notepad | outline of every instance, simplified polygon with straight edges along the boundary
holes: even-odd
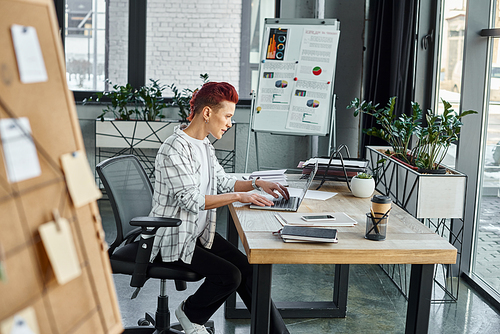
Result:
[[[355,220],[343,212],[332,212],[310,213],[283,212],[282,212],[281,212],[274,214],[279,216],[278,220],[282,219],[282,223],[285,225],[303,226],[324,227],[351,227],[357,224]],[[333,220],[311,221],[304,221],[301,217],[305,215],[320,215],[331,215],[336,218]]]
[[[299,226],[285,225],[280,233],[282,239],[286,242],[315,242],[334,243],[338,242],[336,229],[324,228],[313,227]]]

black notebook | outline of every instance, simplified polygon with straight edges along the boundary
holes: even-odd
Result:
[[[284,242],[321,242],[334,243],[338,242],[337,237],[337,229],[325,228],[298,226],[285,225],[282,229],[280,234]]]

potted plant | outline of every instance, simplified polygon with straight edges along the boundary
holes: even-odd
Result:
[[[429,110],[426,116],[427,127],[417,126],[416,131],[416,136],[418,139],[417,145],[411,150],[410,156],[414,159],[415,164],[421,172],[433,172],[437,171],[446,172],[445,168],[442,168],[441,164],[444,159],[449,148],[454,141],[457,141],[462,125],[461,118],[470,114],[477,114],[477,112],[472,110],[464,111],[457,115],[450,103],[442,99],[444,106],[444,110],[442,114],[436,114]]]
[[[104,116],[110,113],[113,114],[115,120],[124,120],[122,121],[137,120],[153,121],[164,117],[162,110],[167,106],[163,100],[162,93],[166,87],[159,84],[159,80],[150,79],[152,84],[139,87],[138,89],[133,88],[128,82],[126,85],[113,85],[113,91],[101,92],[96,93],[95,101],[107,100],[111,101],[111,105],[107,105],[98,118],[104,122]],[[92,96],[88,101],[84,99],[84,104],[94,100]]]
[[[477,113],[471,110],[456,114],[448,102],[442,100],[446,110],[440,116],[429,110],[426,115],[427,126],[421,124],[422,111],[417,103],[412,103],[412,116],[402,115],[397,117],[394,112],[395,100],[393,96],[385,108],[381,108],[370,102],[361,102],[357,99],[353,100],[348,108],[355,108],[354,116],[364,113],[375,117],[376,123],[380,125],[381,129],[373,127],[362,131],[368,134],[377,136],[387,141],[392,146],[370,146],[366,147],[370,168],[374,174],[376,189],[384,195],[391,196],[394,202],[418,218],[462,218],[465,198],[466,175],[450,168],[442,165],[442,161],[452,142],[457,140],[462,126],[461,118],[467,115]],[[428,172],[441,168],[447,174],[429,174]],[[410,144],[413,139],[417,144],[411,148]]]
[[[367,197],[371,197],[375,189],[375,182],[372,175],[370,173],[360,172],[351,179],[351,186],[350,186],[352,194],[356,197],[366,198]]]
[[[174,95],[172,98],[172,105],[179,108],[178,114],[182,121],[186,121],[190,113],[190,102],[192,95],[197,89],[193,90],[186,88],[181,91],[177,87],[173,82],[169,87],[172,91]],[[200,78],[203,80],[203,84],[209,82],[209,76],[206,72],[205,74],[200,74]]]
[[[411,102],[413,112],[410,116],[403,114],[398,117],[394,111],[396,97],[392,97],[385,108],[379,108],[371,102],[361,102],[356,97],[347,108],[354,108],[354,117],[362,113],[373,116],[381,128],[375,127],[363,129],[364,133],[378,137],[388,142],[392,149],[388,154],[402,162],[429,172],[438,170],[451,144],[457,140],[462,126],[461,118],[470,114],[478,114],[472,110],[463,111],[459,115],[453,110],[451,104],[443,99],[444,109],[443,114],[437,114],[429,109],[426,115],[427,126],[422,126],[421,121],[423,113],[418,103]],[[410,150],[410,145],[413,138],[417,138],[417,144]]]

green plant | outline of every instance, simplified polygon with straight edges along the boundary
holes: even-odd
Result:
[[[107,100],[111,101],[111,105],[107,105],[98,118],[103,122],[105,114],[112,113],[115,119],[120,120],[131,120],[133,115],[138,119],[142,119],[148,121],[153,121],[157,118],[163,118],[162,110],[167,105],[163,102],[162,93],[166,86],[161,86],[158,80],[150,79],[152,85],[145,86],[135,89],[128,83],[125,85],[119,85],[115,84],[112,91],[96,93],[95,101]],[[84,104],[95,100],[92,97],[83,101]],[[111,85],[112,83],[108,80]]]
[[[137,112],[136,106],[130,104],[135,101],[135,91],[131,85],[127,83],[126,85],[118,85],[116,84],[112,86],[114,90],[106,92],[97,92],[95,100],[93,97],[83,101],[83,105],[94,100],[98,102],[103,99],[109,99],[112,105],[107,105],[100,116],[97,117],[102,121],[104,120],[104,116],[108,113],[112,113],[116,119],[121,120],[130,120],[132,115]],[[108,79],[109,84],[113,84],[109,81]]]
[[[360,172],[354,177],[361,179],[372,179],[373,177],[370,173],[364,172]]]
[[[414,160],[414,165],[422,169],[426,169],[431,170],[438,169],[452,143],[457,140],[463,124],[460,119],[469,114],[477,114],[477,112],[472,110],[463,111],[459,115],[453,110],[450,103],[442,99],[444,106],[444,112],[441,114],[436,114],[429,109],[426,115],[427,127],[418,126],[416,130],[416,136],[418,139],[417,145],[411,151],[411,155]]]
[[[411,141],[412,137],[420,123],[422,112],[418,103],[412,103],[412,114],[409,116],[405,114],[399,116],[394,112],[395,107],[396,97],[391,97],[386,107],[382,108],[378,108],[379,104],[373,105],[372,102],[361,101],[356,97],[346,108],[354,108],[354,115],[355,117],[362,113],[373,116],[381,128],[374,127],[362,130],[366,134],[378,137],[386,141],[391,146],[396,157],[410,164],[407,154]]]
[[[193,90],[186,88],[180,91],[173,82],[169,87],[172,91],[174,95],[172,98],[173,101],[171,105],[179,108],[178,114],[182,120],[186,120],[190,113],[190,101],[193,94],[197,89]],[[201,78],[203,82],[202,84],[209,82],[209,76],[206,72],[205,74],[200,74],[200,78]]]
[[[412,102],[412,116],[405,115],[397,116],[394,112],[396,97],[392,97],[385,108],[379,108],[371,102],[361,102],[356,97],[347,108],[354,108],[354,116],[363,113],[373,116],[381,128],[373,127],[362,131],[367,134],[375,136],[387,141],[393,150],[392,155],[404,162],[422,169],[438,169],[446,154],[452,142],[457,140],[462,126],[461,117],[478,112],[472,110],[464,111],[458,114],[453,110],[450,103],[442,99],[445,108],[443,114],[435,114],[432,110],[428,110],[426,116],[427,126],[420,125],[423,114],[418,103]],[[417,140],[417,145],[410,150],[410,143],[414,135]]]
[[[166,107],[166,105],[163,101],[162,94],[166,87],[165,85],[161,86],[160,87],[159,80],[150,79],[152,85],[148,86],[143,86],[138,89],[135,99],[140,101],[143,107],[139,114],[142,115],[143,120],[154,121],[157,117],[161,118],[165,117],[162,114],[162,109]]]

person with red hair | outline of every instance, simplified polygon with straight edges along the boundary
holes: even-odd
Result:
[[[208,82],[193,94],[190,104],[191,108],[190,123],[176,128],[173,135],[166,139],[158,151],[155,162],[155,181],[152,208],[150,216],[180,218],[182,222],[181,226],[159,228],[155,236],[151,259],[174,263],[204,276],[205,280],[195,292],[180,304],[175,313],[186,334],[208,333],[204,325],[216,311],[233,292],[237,291],[247,308],[251,310],[251,296],[253,269],[246,257],[241,251],[216,232],[216,208],[235,202],[250,203],[261,206],[272,205],[272,201],[257,193],[249,191],[256,189],[262,190],[276,198],[282,196],[288,200],[289,196],[287,189],[278,183],[261,180],[243,181],[226,174],[215,155],[215,151],[207,137],[210,134],[218,140],[232,126],[231,119],[235,112],[238,95],[234,87],[227,82]],[[289,333],[277,309],[272,305],[270,331],[274,334]]]

